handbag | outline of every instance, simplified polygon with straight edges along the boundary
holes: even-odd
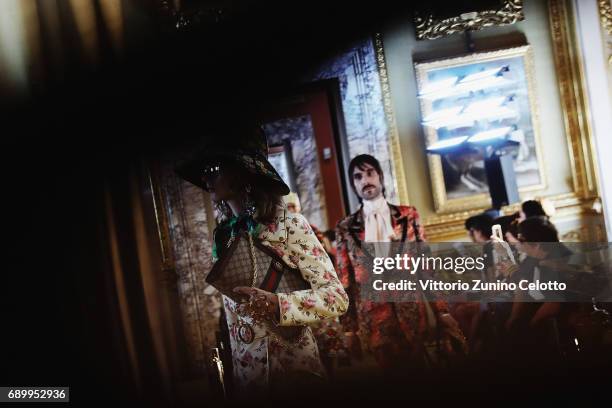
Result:
[[[302,276],[298,268],[290,268],[279,255],[246,232],[242,232],[236,236],[225,253],[215,264],[206,278],[206,282],[214,287],[226,296],[237,302],[241,302],[245,299],[244,295],[237,294],[232,290],[238,286],[255,287],[273,293],[287,293],[300,290],[310,289],[310,285]]]
[[[255,239],[246,231],[236,235],[223,255],[215,264],[205,280],[223,294],[238,303],[245,301],[249,297],[234,292],[233,289],[238,286],[255,287],[273,293],[289,293],[295,291],[310,289],[310,284],[303,278],[299,269],[290,267],[285,262],[278,254]],[[306,326],[281,326],[276,323],[264,321],[270,335],[279,341],[281,346],[289,347],[304,340]],[[252,330],[249,324],[244,324],[245,330],[252,334]],[[251,343],[248,339],[245,343]],[[249,335],[244,338],[253,337]]]

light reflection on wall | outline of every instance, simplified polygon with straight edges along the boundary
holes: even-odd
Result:
[[[116,51],[120,52],[123,47],[123,24],[124,22],[123,17],[122,0],[107,0],[100,2],[101,12],[106,25],[106,27],[111,36],[113,45]]]
[[[0,81],[2,81],[4,86],[17,87],[21,87],[27,85],[27,48],[24,24],[23,6],[29,0],[3,0],[0,6]]]
[[[35,83],[55,76],[42,74],[61,72],[66,64],[69,53],[76,53],[85,64],[95,65],[101,61],[99,31],[106,31],[114,52],[119,53],[123,47],[124,26],[123,3],[130,0],[58,0],[54,1],[20,0],[0,0],[0,89],[5,96],[14,92],[26,92]],[[65,37],[67,32],[74,32],[78,36],[77,40]],[[73,43],[77,45],[79,49],[74,49]],[[43,57],[43,49],[47,52]]]
[[[76,25],[83,50],[90,62],[97,62],[98,54],[98,44],[96,18],[94,7],[94,0],[69,0]]]

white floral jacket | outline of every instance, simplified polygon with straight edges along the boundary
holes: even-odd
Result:
[[[331,261],[315,235],[307,220],[302,215],[290,213],[280,206],[275,221],[267,225],[260,225],[257,235],[260,240],[282,257],[288,266],[299,269],[304,279],[310,283],[311,289],[285,293],[278,293],[280,309],[280,326],[305,326],[342,315],[348,308],[348,297],[337,276]],[[254,324],[250,318],[238,315],[238,304],[231,299],[223,296],[224,304],[229,331],[233,357],[235,391],[241,395],[245,392],[266,390],[306,373],[324,376],[324,370],[320,360],[316,342],[310,327],[306,328],[299,342],[287,343],[270,333],[264,324]],[[248,344],[242,341],[238,334],[240,324],[247,321],[253,329],[255,340]]]

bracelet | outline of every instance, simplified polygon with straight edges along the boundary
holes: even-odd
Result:
[[[248,315],[256,322],[261,322],[265,321],[274,320],[270,315],[274,315],[274,311],[272,309],[272,303],[268,299],[266,295],[260,294],[252,294],[250,300],[243,305],[243,312]]]

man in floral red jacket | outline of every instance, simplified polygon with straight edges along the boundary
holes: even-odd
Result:
[[[359,198],[362,205],[358,211],[340,221],[336,228],[337,258],[337,270],[338,276],[349,296],[350,302],[349,311],[340,318],[347,335],[360,342],[361,348],[372,353],[377,362],[385,371],[396,368],[414,367],[422,362],[424,357],[422,339],[428,326],[427,313],[443,326],[456,329],[457,324],[448,312],[447,303],[440,301],[429,303],[430,308],[423,301],[407,302],[389,302],[381,303],[362,298],[361,293],[362,285],[368,284],[368,277],[371,272],[366,270],[358,260],[363,256],[362,242],[374,242],[421,241],[425,239],[424,230],[420,224],[417,209],[411,206],[398,206],[387,203],[384,194],[384,176],[378,160],[372,156],[365,154],[354,157],[350,164],[348,172],[352,188]]]

